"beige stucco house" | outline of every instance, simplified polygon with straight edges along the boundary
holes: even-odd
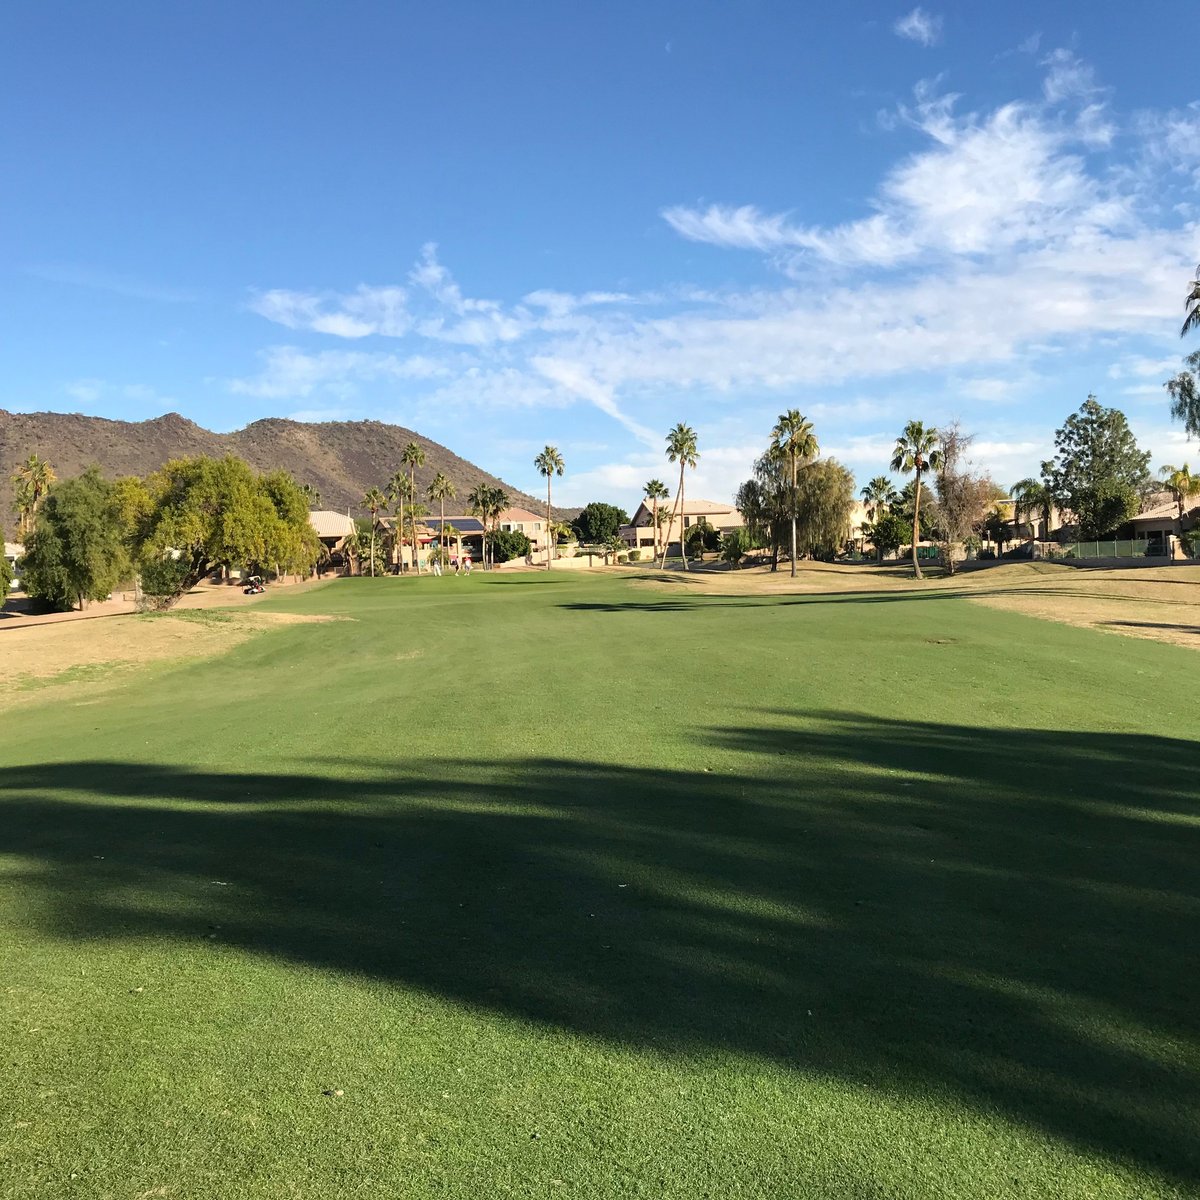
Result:
[[[660,502],[658,511],[661,519],[661,532],[657,543],[660,548],[664,543],[675,548],[677,554],[681,532],[703,521],[722,534],[745,525],[742,515],[732,503],[722,503],[701,499],[685,498],[681,523],[673,499]],[[628,524],[620,527],[619,536],[632,549],[654,552],[656,542],[653,526],[653,508],[643,500]]]

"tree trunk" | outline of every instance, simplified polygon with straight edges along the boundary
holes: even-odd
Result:
[[[665,569],[665,562],[669,548],[669,539],[670,533],[679,510],[682,497],[680,491],[677,490],[675,504],[672,510],[671,516],[668,526],[668,533],[662,545],[661,560],[660,569]]]
[[[689,571],[688,557],[687,553],[686,540],[685,495],[685,468],[681,466],[679,494],[680,498],[681,548],[684,570]]]
[[[916,579],[923,579],[917,555],[917,545],[919,533],[919,515],[921,492],[921,474],[919,468],[916,473],[916,481],[914,511],[912,550],[912,562]]]
[[[412,553],[416,574],[421,575],[418,548],[418,538],[414,518],[412,532]],[[414,497],[414,505],[416,496],[415,485],[415,464],[410,470],[410,490]]]
[[[372,518],[371,542],[370,544],[371,548],[370,552],[371,556],[370,571],[370,575],[373,579],[375,575],[375,552],[376,536],[374,514]]]
[[[796,461],[794,456],[791,461],[792,470],[791,489],[791,565],[790,574],[793,579],[797,576],[797,519],[796,510],[797,470]]]
[[[657,558],[658,550],[658,500],[657,495],[652,499],[653,510],[652,514],[653,534],[652,545],[653,543],[652,559]]]
[[[551,528],[551,495],[552,477],[549,472],[547,475],[547,507],[546,536],[547,570],[551,570],[552,550],[552,544],[553,536]]]
[[[405,571],[405,566],[403,560],[404,547],[405,543],[404,534],[404,504],[402,496],[399,502],[399,510],[398,514],[399,520],[398,530],[399,540],[399,572],[402,576]]]

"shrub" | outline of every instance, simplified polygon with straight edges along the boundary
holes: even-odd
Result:
[[[641,558],[641,550],[636,548],[630,550],[628,553],[628,560],[631,562],[638,562]]]
[[[532,545],[529,538],[522,532],[514,530],[499,530],[491,535],[489,541],[493,556],[493,561],[500,563],[527,556],[531,552]]]

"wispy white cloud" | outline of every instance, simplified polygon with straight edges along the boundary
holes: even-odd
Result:
[[[1096,82],[1094,68],[1068,48],[1057,48],[1049,53],[1041,62],[1048,70],[1043,82],[1043,92],[1048,103],[1057,104],[1069,99],[1091,96],[1099,90]]]
[[[248,305],[252,311],[286,328],[327,334],[354,340],[373,334],[400,338],[411,329],[413,322],[406,306],[407,296],[403,289],[395,286],[375,287],[363,284],[351,293],[308,293],[285,289],[273,289],[254,296]]]
[[[260,372],[230,384],[239,394],[304,400],[303,411],[356,408],[383,389],[428,412],[464,414],[591,405],[630,435],[630,456],[601,468],[609,481],[662,472],[662,430],[690,412],[702,414],[712,440],[702,489],[720,499],[745,476],[783,395],[820,417],[829,452],[873,473],[887,457],[895,419],[916,410],[935,423],[971,407],[985,418],[980,444],[994,450],[999,471],[1036,469],[1020,456],[1048,453],[1052,431],[990,423],[1045,392],[1056,356],[1093,351],[1119,366],[1127,387],[1159,383],[1136,359],[1158,364],[1156,343],[1173,332],[1183,281],[1192,271],[1200,221],[1146,201],[1167,182],[1191,187],[1178,164],[1188,160],[1195,112],[1140,117],[1148,138],[1136,171],[1109,130],[1120,127],[1092,77],[1072,55],[1045,59],[1055,100],[1014,101],[985,111],[964,111],[958,98],[925,83],[896,117],[924,141],[885,172],[857,218],[836,224],[807,224],[792,211],[767,213],[751,204],[669,207],[662,216],[684,239],[759,254],[781,272],[768,284],[740,289],[681,285],[647,292],[533,290],[513,302],[470,297],[429,244],[401,286],[340,293],[269,292],[258,298],[272,321],[311,334],[360,337],[358,321],[381,333],[390,318],[403,353],[275,347],[265,352]],[[754,433],[717,426],[717,413],[744,410],[757,404]]]
[[[449,374],[449,368],[444,364],[422,355],[404,356],[363,352],[337,351],[306,352],[294,346],[274,346],[260,354],[264,366],[258,375],[229,381],[229,388],[237,394],[273,399],[306,397],[320,391],[346,396],[355,395],[358,384],[365,382],[408,380],[428,380]]]
[[[943,26],[943,18],[939,15],[934,15],[921,7],[916,7],[893,23],[893,32],[899,37],[913,41],[925,47],[931,47],[940,40]]]
[[[1112,137],[1101,113],[1088,107],[1071,124],[1054,119],[1034,106],[1010,102],[987,114],[954,115],[955,96],[936,93],[928,84],[918,90],[916,104],[902,115],[931,142],[928,148],[906,159],[888,173],[872,203],[874,214],[831,227],[803,226],[786,214],[765,214],[753,205],[727,206],[714,203],[701,211],[678,205],[662,211],[669,225],[689,240],[774,254],[798,252],[777,260],[794,273],[814,261],[845,267],[864,265],[895,267],[933,256],[993,255],[1022,246],[1043,245],[1052,239],[1115,231],[1132,224],[1131,198],[1114,192],[1107,182],[1090,174],[1072,146],[1105,144]]]

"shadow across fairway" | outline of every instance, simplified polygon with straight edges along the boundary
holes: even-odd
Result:
[[[419,776],[405,764],[315,761],[307,774],[236,773],[117,762],[66,762],[0,771],[0,850],[20,857],[21,883],[50,934],[70,939],[174,937],[393,982],[522,1019],[660,1052],[733,1051],[904,1096],[937,1096],[1026,1124],[1190,1188],[1200,1184],[1200,1031],[1195,947],[1200,905],[1200,779],[1196,744],[1164,737],[977,728],[784,711],[751,713],[743,726],[704,732],[688,771],[545,759],[477,767],[449,761]],[[741,752],[749,766],[741,775],[705,770],[706,746]]]

